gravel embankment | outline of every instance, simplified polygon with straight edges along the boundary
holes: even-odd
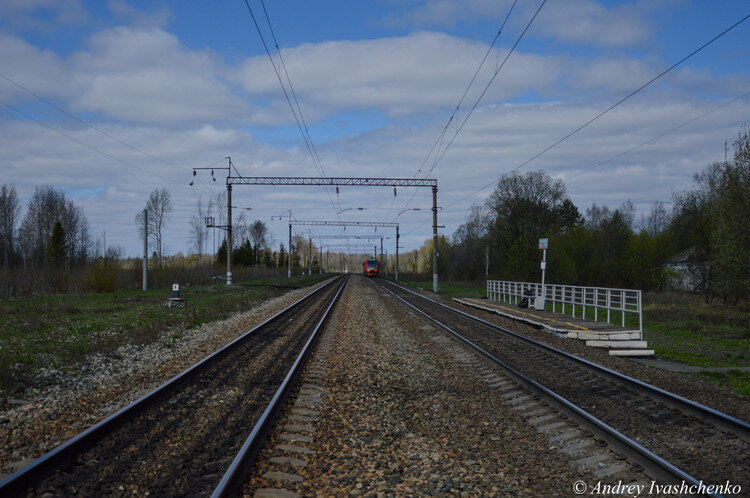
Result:
[[[78,372],[47,371],[39,373],[55,379],[57,384],[31,395],[26,401],[0,400],[0,475],[9,474],[154,388],[299,299],[323,283],[311,287],[292,291],[282,296],[268,300],[250,311],[236,314],[229,319],[204,325],[195,329],[180,332],[180,338],[172,339],[173,330],[164,332],[159,340],[146,347],[127,346],[120,349],[114,357],[92,356]]]
[[[469,320],[430,301],[417,298],[412,294],[397,290],[399,295],[519,371],[524,373],[649,449],[662,456],[684,471],[707,482],[743,482],[750,464],[750,445],[733,434],[728,434],[709,423],[653,400],[630,388],[601,377],[584,368],[530,347],[526,344],[483,324]]]
[[[746,421],[750,420],[750,400],[734,392],[688,374],[671,372],[607,354],[605,350],[586,346],[584,341],[559,337],[526,324],[475,308],[463,305],[455,301],[418,289],[410,288],[435,300],[536,340],[540,341],[624,374],[687,398]]]
[[[502,392],[481,381],[479,371],[456,360],[440,331],[426,324],[422,318],[397,306],[371,281],[352,277],[337,311],[335,326],[326,333],[333,335],[323,375],[316,381],[326,387],[305,434],[295,444],[304,448],[286,456],[291,463],[302,458],[305,463],[288,464],[278,453],[288,447],[277,430],[271,435],[244,491],[247,497],[259,489],[279,488],[306,496],[445,494],[504,496],[513,494],[526,496],[571,495],[574,481],[592,477],[571,467],[569,461],[560,453],[502,397]],[[282,414],[281,427],[290,427]]]

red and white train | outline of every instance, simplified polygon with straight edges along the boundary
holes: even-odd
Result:
[[[365,259],[363,262],[363,274],[368,277],[378,277],[380,268],[379,260],[373,258],[371,259]]]

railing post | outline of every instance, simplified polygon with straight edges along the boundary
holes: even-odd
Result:
[[[642,313],[642,294],[640,290],[637,293],[638,306],[639,324],[639,336],[640,340],[643,340],[643,327],[642,322],[643,324]]]
[[[598,321],[598,308],[599,300],[598,295],[599,291],[598,289],[594,289],[594,306],[595,310],[594,315],[594,321]]]
[[[572,287],[571,290],[572,313],[572,317],[575,318],[576,295],[576,291],[577,291],[576,287]]]

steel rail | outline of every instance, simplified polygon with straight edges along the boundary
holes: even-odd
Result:
[[[606,441],[609,446],[629,456],[646,469],[653,478],[671,483],[685,482],[692,486],[700,486],[702,482],[639,444],[573,403],[508,364],[483,348],[399,296],[383,285],[384,289],[405,304],[450,333],[456,338],[488,359],[502,367],[516,380],[542,395],[574,419]],[[409,290],[403,289],[432,302],[436,302]],[[715,493],[707,496],[722,497]]]
[[[227,355],[234,349],[251,338],[258,330],[275,321],[332,286],[343,277],[338,277],[313,291],[226,345],[188,368],[130,404],[56,447],[0,482],[0,496],[22,496],[25,490],[42,480],[53,471],[68,464],[79,454],[87,450],[103,437],[111,433],[119,427],[132,420],[147,409],[165,398],[192,377],[203,371],[211,364]]]
[[[348,274],[343,277],[344,280],[321,318],[312,332],[305,345],[262,415],[259,419],[212,494],[212,498],[220,498],[234,495],[237,488],[242,482],[257,456],[260,452],[267,437],[270,432],[279,413],[314,346],[322,329],[348,280]]]
[[[677,408],[735,434],[740,438],[746,441],[750,441],[750,423],[660,388],[605,367],[554,347],[519,334],[455,308],[446,305],[406,288],[389,282],[389,284],[430,302],[445,309],[502,332],[554,355],[577,364],[594,371],[620,384],[634,389],[651,397],[656,398],[668,405]]]

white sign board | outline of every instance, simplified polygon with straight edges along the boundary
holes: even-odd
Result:
[[[179,291],[179,284],[173,284],[172,286],[172,290],[175,291]]]
[[[539,249],[548,249],[548,238],[540,238],[539,241]]]

